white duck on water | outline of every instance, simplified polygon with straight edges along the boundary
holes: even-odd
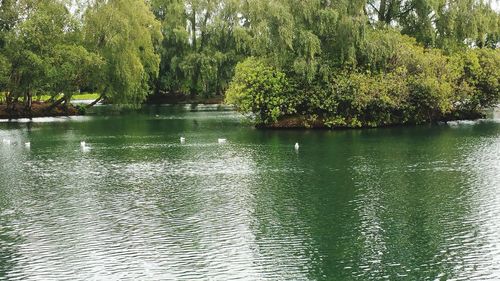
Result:
[[[84,152],[89,152],[91,149],[91,147],[87,145],[85,141],[81,141],[80,144],[81,150]]]
[[[294,144],[296,145],[294,146],[295,150],[299,150],[300,147],[298,142]]]

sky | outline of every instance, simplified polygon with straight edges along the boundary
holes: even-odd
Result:
[[[492,5],[494,9],[498,12],[500,12],[500,0],[492,0]]]

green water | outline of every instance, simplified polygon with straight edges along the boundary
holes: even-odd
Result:
[[[339,131],[268,131],[255,129],[245,123],[237,113],[201,107],[154,107],[126,115],[36,119],[32,122],[0,122],[0,139],[8,139],[12,144],[0,143],[0,280],[307,280],[500,280],[500,119],[429,126]],[[85,140],[89,149],[81,150],[80,140]],[[217,138],[227,138],[227,144],[218,144]],[[294,151],[294,142],[300,142],[300,151]],[[187,138],[184,144],[179,143],[180,136]],[[29,140],[31,148],[23,146]]]

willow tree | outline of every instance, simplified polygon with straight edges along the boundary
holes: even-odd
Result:
[[[153,0],[151,3],[153,12],[158,20],[161,22],[161,27],[163,38],[160,50],[161,61],[159,71],[159,76],[155,84],[157,93],[162,92],[189,92],[190,84],[187,76],[182,69],[181,66],[184,56],[190,52],[189,39],[189,34],[186,28],[187,21],[184,0]]]
[[[15,0],[0,0],[0,50],[5,47],[6,41],[5,43],[7,32],[11,31],[16,22],[18,17],[18,13]]]
[[[268,58],[272,64],[306,81],[311,81],[318,74],[323,75],[338,67],[352,66],[356,64],[356,50],[363,40],[367,23],[367,19],[363,11],[365,1],[346,1],[342,0],[332,1],[309,0],[305,1],[282,0],[276,1],[253,0],[248,2],[244,15],[247,26],[252,37],[252,55]]]
[[[15,10],[13,1],[9,0],[0,0],[0,93],[7,91],[7,84],[11,65],[9,60],[5,55],[5,51],[6,39],[7,35],[11,30],[14,24],[17,17],[17,14]]]
[[[159,68],[160,58],[156,50],[162,38],[160,23],[156,20],[147,3],[141,0],[110,0],[108,1],[97,1],[87,9],[84,19],[84,32],[85,40],[89,50],[96,52],[104,61],[103,69],[96,69],[100,74],[100,78],[96,85],[97,91],[102,94],[99,99],[105,98],[109,101],[116,104],[138,104],[145,100],[150,91],[153,79],[157,77]]]
[[[500,13],[494,11],[491,5],[483,1],[459,0],[461,1],[446,1],[439,6],[436,13],[436,17],[435,21],[437,37],[437,46],[448,51],[453,51],[457,49],[473,46],[480,47],[493,47],[500,42]]]
[[[225,90],[233,74],[234,67],[248,52],[245,43],[246,33],[240,23],[241,5],[240,0],[153,0],[152,7],[154,12],[158,19],[162,22],[164,38],[162,49],[162,60],[158,85],[158,92],[183,93],[207,95],[220,94]]]
[[[494,11],[490,1],[484,0],[368,0],[365,9],[373,22],[400,27],[403,33],[413,37],[428,47],[439,47],[451,52],[473,46],[481,47],[485,46],[494,47],[500,42],[500,14]]]

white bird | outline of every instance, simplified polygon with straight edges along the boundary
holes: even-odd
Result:
[[[180,137],[180,143],[183,144],[185,143],[186,139],[184,137]]]
[[[5,139],[5,137],[2,141],[4,144],[9,145],[11,144],[11,141],[9,139]]]
[[[219,145],[220,144],[226,143],[227,140],[223,138],[219,138],[218,141]]]
[[[88,147],[85,141],[81,141],[80,144],[81,148],[83,152],[88,152],[92,149],[91,148],[89,145]]]
[[[25,147],[29,149],[31,147],[31,143],[30,142],[26,142],[25,145]]]
[[[295,143],[295,147],[294,145],[295,149],[295,150],[299,150],[299,143]]]

